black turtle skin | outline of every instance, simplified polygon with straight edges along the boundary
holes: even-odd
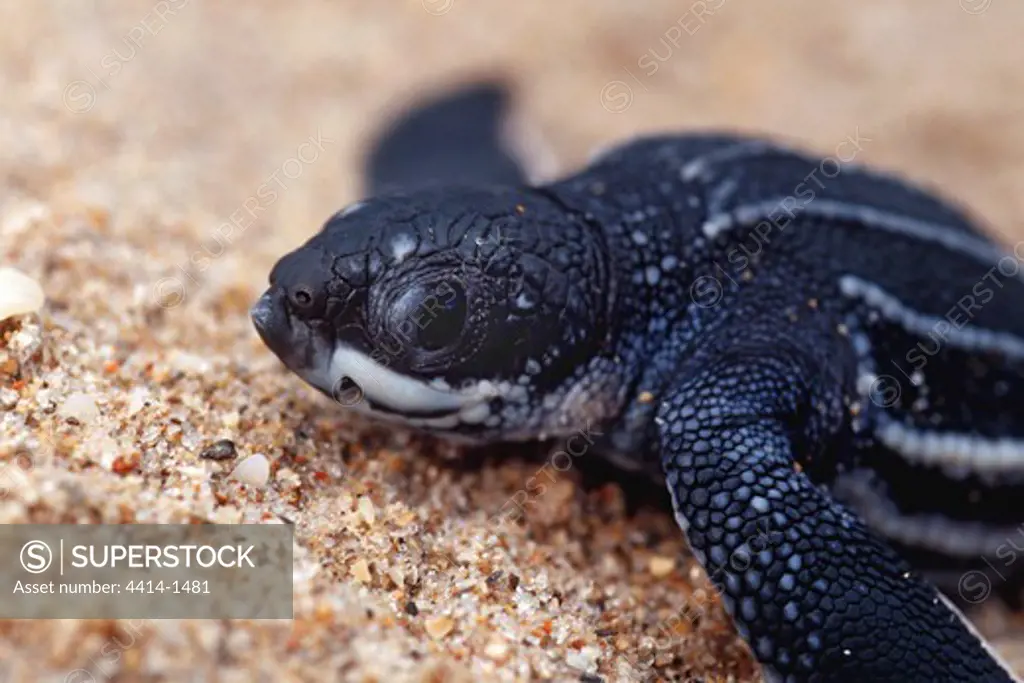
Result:
[[[868,219],[818,209],[834,202],[939,224],[983,240],[959,210],[889,178],[849,167],[821,184],[793,210],[761,215],[712,240],[701,227],[742,205],[778,204],[797,195],[821,160],[754,140],[725,135],[644,139],[607,154],[580,175],[554,184],[549,191],[596,226],[613,256],[618,301],[610,318],[620,329],[617,354],[625,367],[638,368],[636,388],[655,398],[626,404],[616,447],[661,465],[681,524],[698,559],[717,580],[728,610],[772,681],[1003,681],[1012,679],[918,573],[848,507],[829,495],[828,486],[849,472],[869,471],[887,479],[890,495],[904,509],[938,511],[948,517],[1008,526],[1023,519],[1020,479],[1003,486],[953,480],[932,468],[915,467],[871,437],[871,412],[910,413],[911,395],[895,404],[872,400],[857,385],[857,331],[864,330],[874,355],[903,359],[918,340],[872,320],[872,311],[843,296],[838,280],[849,273],[879,285],[920,311],[940,318],[996,266],[1000,257],[978,258],[910,236],[870,227]],[[1023,404],[1012,400],[991,406],[997,376],[1013,385],[1012,395],[1020,397],[1023,364],[998,357],[970,357],[982,364],[974,396],[964,393],[964,354],[949,349],[924,369],[933,388],[944,385],[950,397],[934,396],[929,423],[956,431],[968,426],[990,436],[1021,436]],[[1024,289],[1017,278],[1000,277],[998,294],[974,315],[973,326],[1024,336]],[[971,506],[967,500],[971,487],[1000,498],[998,505]],[[677,268],[647,277],[666,257],[679,259]],[[717,156],[723,160],[694,170],[694,161]],[[992,408],[987,425],[981,409]],[[943,488],[960,492],[943,498]]]
[[[677,519],[699,561],[711,575],[741,636],[748,642],[768,681],[991,682],[1016,680],[922,572],[909,537],[890,538],[857,483],[881,494],[892,519],[938,514],[953,534],[965,523],[996,531],[1023,521],[1024,478],[1007,465],[995,476],[965,453],[960,472],[909,457],[908,433],[963,434],[967,446],[1005,438],[1010,456],[1024,429],[1024,354],[1015,355],[1013,341],[1024,336],[1024,286],[1018,276],[995,271],[1003,254],[961,210],[899,180],[848,164],[808,189],[808,178],[823,160],[761,139],[715,132],[645,138],[614,148],[575,175],[538,187],[481,183],[422,187],[371,198],[329,220],[320,233],[275,266],[270,288],[252,315],[269,347],[297,372],[338,342],[376,359],[396,374],[443,387],[501,386],[471,420],[397,409],[384,389],[361,407],[383,419],[478,443],[566,436],[599,424],[599,448],[626,466],[648,472],[669,488]],[[943,317],[986,280],[994,294],[919,367],[907,359],[922,340],[921,325]],[[409,335],[395,330],[414,307],[397,302],[449,299],[427,323]],[[974,572],[985,557],[968,553],[950,562]],[[440,325],[439,342],[425,351],[421,332]],[[880,369],[891,361],[907,364],[906,378]],[[893,399],[879,379],[892,376],[900,395]],[[330,396],[335,387],[310,380]]]

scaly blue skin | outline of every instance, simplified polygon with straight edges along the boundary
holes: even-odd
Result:
[[[909,558],[919,558],[921,570],[950,555],[948,566],[971,569],[1023,517],[1024,476],[1024,285],[1017,274],[993,273],[1001,254],[959,211],[898,181],[850,167],[805,189],[820,160],[745,137],[707,134],[643,139],[610,151],[578,174],[543,187],[463,186],[428,187],[371,199],[328,220],[322,231],[275,266],[268,292],[253,309],[254,322],[266,343],[291,369],[334,398],[357,377],[360,390],[354,408],[445,436],[481,443],[571,435],[598,423],[607,437],[599,446],[619,463],[649,472],[667,484],[679,523],[697,557],[715,580],[740,634],[748,641],[768,681],[1015,681]],[[975,296],[968,320],[945,333],[923,364],[912,353],[951,309],[965,309],[964,296]],[[891,362],[907,366],[905,377],[890,369]]]

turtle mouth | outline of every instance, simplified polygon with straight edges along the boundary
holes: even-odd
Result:
[[[454,389],[439,380],[430,381],[406,375],[376,361],[365,353],[342,342],[336,342],[331,354],[319,354],[316,362],[306,369],[296,371],[305,381],[319,389],[344,407],[398,421],[405,421],[418,426],[448,429],[463,424],[477,424],[491,414],[490,401],[498,395],[498,390],[492,383],[485,381],[476,382],[464,389]]]
[[[327,336],[290,315],[282,292],[272,287],[251,307],[250,314],[258,334],[271,351],[292,371],[343,407],[393,422],[405,422],[418,427],[447,430],[463,426],[479,425],[492,415],[492,401],[501,394],[496,384],[486,380],[472,382],[462,388],[453,388],[439,378],[431,380],[405,374],[374,359],[366,352],[331,335]]]
[[[256,302],[250,309],[250,317],[257,332],[263,342],[281,361],[289,369],[303,377],[312,368],[318,367],[329,354],[334,345],[333,338],[323,327],[311,324],[293,315],[289,310],[283,290],[272,286]]]
[[[396,410],[390,407],[386,404],[367,397],[364,395],[363,399],[371,412],[398,418],[409,418],[413,419],[426,420],[449,417],[449,416],[458,415],[459,410],[447,410],[443,409],[437,410],[401,411]]]
[[[425,381],[410,377],[374,360],[364,353],[338,341],[329,362],[327,372],[333,392],[341,385],[352,383],[358,386],[363,396],[371,405],[391,414],[415,417],[445,415],[455,413],[466,407],[470,398],[453,391],[433,386]]]

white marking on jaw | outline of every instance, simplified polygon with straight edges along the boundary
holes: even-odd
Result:
[[[715,215],[705,222],[703,230],[707,238],[714,238],[733,227],[754,225],[764,220],[768,220],[780,210],[796,215],[812,216],[828,220],[845,220],[859,223],[866,228],[880,230],[940,245],[954,251],[969,255],[986,263],[994,264],[1005,255],[1003,251],[986,241],[949,226],[878,210],[868,206],[822,199],[816,199],[788,209],[783,208],[786,201],[793,197],[780,197],[773,199],[739,206],[728,212]]]
[[[458,410],[466,404],[467,398],[455,393],[434,388],[425,383],[403,375],[371,359],[365,354],[344,345],[338,344],[329,363],[332,388],[346,376],[359,385],[370,400],[399,412],[416,412]]]
[[[491,414],[490,407],[487,402],[481,402],[460,411],[458,416],[461,421],[468,424],[477,424],[482,423]]]
[[[997,352],[1013,357],[1024,359],[1024,340],[1010,333],[995,331],[969,324],[961,328],[949,324],[946,319],[917,312],[874,284],[851,275],[841,277],[839,284],[841,292],[848,297],[860,299],[878,310],[883,317],[898,324],[915,335],[924,336],[934,333],[939,325],[944,330],[943,341],[953,347],[969,351]]]
[[[837,477],[832,487],[833,493],[857,511],[867,524],[885,536],[911,546],[927,548],[957,557],[976,557],[992,553],[1013,533],[1014,528],[995,529],[990,525],[977,522],[951,520],[939,514],[902,514],[894,503],[882,492],[870,473],[860,471],[846,473]]]
[[[453,414],[440,417],[426,418],[402,418],[408,423],[412,425],[417,426],[445,429],[450,429],[458,426],[462,421],[459,414],[453,412]]]
[[[451,428],[461,423],[476,424],[490,416],[489,400],[500,393],[492,382],[483,380],[459,390],[441,388],[435,384],[406,376],[372,359],[365,354],[339,343],[325,363],[300,373],[306,381],[332,395],[346,376],[359,387],[367,399],[399,414],[402,419],[412,424],[442,428]],[[451,414],[434,417],[416,417],[416,413],[451,410]],[[357,405],[352,407],[365,413],[375,414],[373,410]]]
[[[1024,464],[1024,441],[1013,439],[989,439],[961,433],[945,433],[918,429],[900,424],[881,412],[876,418],[875,434],[884,445],[898,452],[911,463],[940,467],[950,475],[959,478],[973,472],[988,479],[1020,472]]]

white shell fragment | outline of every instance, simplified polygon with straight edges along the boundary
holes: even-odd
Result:
[[[266,456],[260,453],[257,453],[241,461],[231,474],[231,478],[235,479],[244,484],[255,487],[261,487],[266,485],[270,476],[270,463]]]
[[[8,267],[0,267],[0,321],[13,316],[33,313],[41,309],[45,301],[45,296],[41,287],[36,281],[18,270]]]
[[[95,422],[100,416],[100,412],[95,399],[91,394],[84,392],[75,392],[67,396],[59,405],[58,412],[62,417],[76,421],[80,424],[87,424]]]

